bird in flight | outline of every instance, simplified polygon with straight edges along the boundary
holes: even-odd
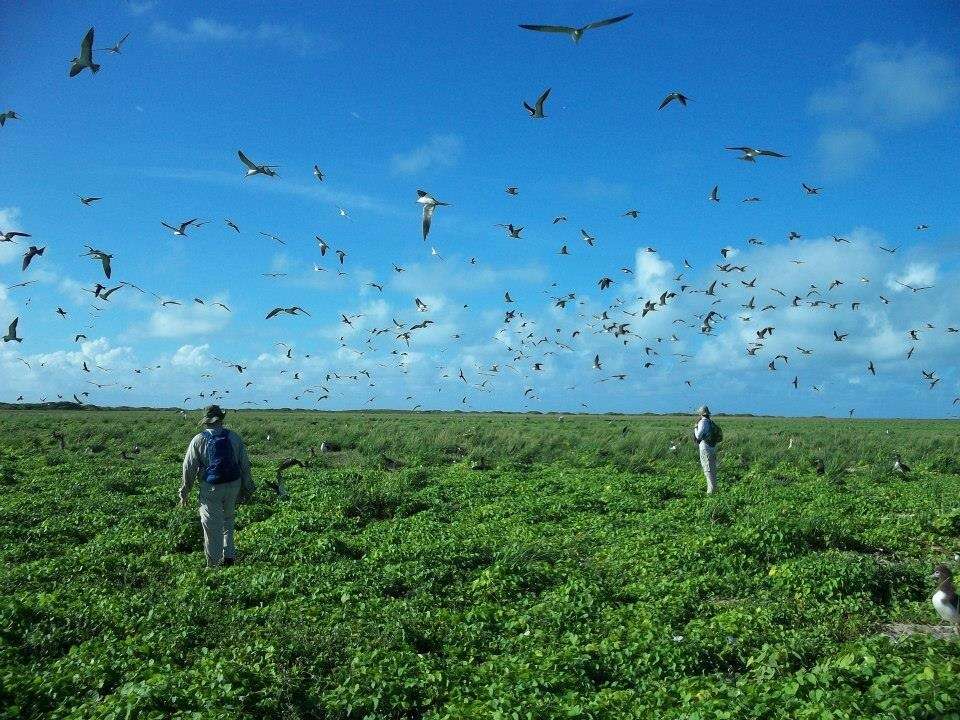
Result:
[[[690,98],[679,91],[675,91],[668,94],[659,105],[658,110],[661,110],[675,100],[683,106],[686,106],[687,102]]]
[[[93,203],[102,199],[101,197],[90,196],[86,197],[77,195],[81,202],[83,204],[88,207]]]
[[[310,316],[310,313],[298,306],[292,306],[294,307],[287,308],[277,307],[273,309],[267,314],[265,319],[270,319],[282,313],[293,315],[297,315],[299,312]]]
[[[83,257],[90,257],[101,261],[105,275],[108,280],[111,276],[111,266],[110,262],[113,257],[113,255],[107,253],[96,249],[86,244],[87,252],[80,256]]]
[[[720,202],[719,193],[719,186],[715,185],[709,194],[708,199],[714,202]]]
[[[742,156],[738,159],[751,162],[755,162],[757,157],[765,156],[769,157],[786,158],[787,156],[771,150],[750,148],[751,147],[726,147],[727,150],[738,151],[742,153]]]
[[[449,203],[438,200],[425,191],[421,190],[417,190],[418,199],[415,201],[423,206],[422,225],[423,240],[425,241],[429,233],[434,212],[437,206],[449,206]]]
[[[915,293],[927,289],[931,289],[935,286],[915,286],[898,281],[895,282],[900,285],[910,290]]]
[[[586,31],[618,23],[630,17],[633,13],[618,16],[594,22],[578,28],[566,26],[554,25],[520,24],[520,28],[533,31],[553,33],[566,34],[570,36],[574,43],[578,43]]]
[[[38,256],[42,256],[45,250],[45,247],[30,246],[26,253],[24,254],[22,264],[22,271],[25,271],[31,263],[34,257]]]
[[[17,317],[10,323],[7,334],[3,337],[3,341],[6,342],[14,341],[22,344],[22,337],[17,337],[17,328],[19,317]]]
[[[240,233],[240,229],[239,228],[233,221],[228,218],[226,219],[225,220],[225,224],[229,227],[233,229],[238,233]]]
[[[324,175],[319,166],[315,164],[313,168],[313,173],[317,180],[322,182],[324,179]]]
[[[100,65],[93,62],[93,51],[94,29],[92,26],[81,41],[80,54],[76,57],[72,59],[69,74],[70,77],[74,77],[88,67],[93,74],[99,71]]]
[[[160,221],[162,225],[172,231],[175,236],[186,236],[186,229],[192,224],[196,223],[197,218],[196,218],[183,222],[177,227],[170,225],[163,221]]]
[[[0,242],[17,242],[12,238],[19,237],[31,237],[30,234],[17,231],[8,231],[0,233]]]
[[[7,120],[16,119],[18,120],[22,118],[13,110],[9,110],[0,114],[0,127],[3,127],[6,121]]]
[[[280,166],[268,165],[258,165],[254,163],[244,154],[242,150],[238,150],[238,156],[241,161],[247,168],[245,179],[258,174],[262,174],[270,177],[279,176],[275,169]]]
[[[532,107],[525,101],[523,101],[523,106],[528,112],[531,118],[538,119],[546,117],[543,112],[543,106],[545,101],[551,92],[551,88],[547,88],[537,99],[533,107]]]
[[[814,187],[810,186],[805,183],[801,183],[803,189],[807,195],[819,195],[822,188]]]
[[[126,41],[130,34],[128,31],[115,45],[107,48],[99,48],[99,50],[105,51],[114,54],[120,54],[123,43]]]

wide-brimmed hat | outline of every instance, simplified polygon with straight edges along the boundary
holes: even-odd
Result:
[[[212,424],[223,420],[225,413],[218,405],[213,404],[206,407],[204,411],[204,415],[199,424]]]
[[[710,415],[710,411],[709,409],[705,404],[698,409],[698,414],[701,416],[705,417],[709,417]]]

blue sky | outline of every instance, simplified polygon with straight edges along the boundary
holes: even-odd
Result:
[[[31,232],[30,241],[0,245],[0,325],[19,315],[22,341],[0,347],[0,400],[35,400],[88,391],[92,404],[202,405],[215,389],[226,406],[670,411],[708,403],[717,410],[787,414],[947,416],[959,411],[957,310],[960,74],[956,3],[738,5],[655,3],[506,3],[479,13],[460,3],[416,13],[404,5],[246,3],[230,10],[184,2],[6,4],[0,11],[7,33],[0,105],[23,116],[0,127],[0,229]],[[86,243],[113,254],[114,277],[183,305],[162,307],[158,298],[124,286],[105,304],[83,290],[104,279],[96,261],[79,257]],[[588,32],[578,46],[563,36],[521,31],[517,23],[583,24],[628,11],[635,15],[619,25]],[[102,71],[67,77],[69,62],[90,25],[100,49],[131,33],[121,54],[94,53]],[[421,240],[418,187],[453,205],[437,209],[428,242]],[[243,178],[237,148],[257,162],[280,165],[280,178]],[[770,148],[790,156],[742,163],[728,145]],[[409,348],[391,332],[394,317],[407,326],[429,318],[436,324],[413,335]],[[679,295],[646,319],[629,315],[666,289]],[[531,120],[521,106],[549,86],[545,120]],[[177,239],[161,226],[195,217],[211,221]],[[348,254],[340,277],[335,257],[320,257],[315,234]],[[297,304],[312,315],[263,320],[269,308]],[[29,242],[49,249],[23,273],[19,261]],[[705,336],[697,317],[712,309],[726,316]],[[745,351],[764,325],[777,328],[753,357]],[[674,89],[691,97],[689,106],[656,107]],[[724,246],[745,274],[716,270]],[[630,321],[626,346],[602,325]],[[838,308],[810,306],[810,284]],[[496,222],[525,226],[521,240],[509,239]],[[731,284],[712,299],[700,292],[714,279]],[[824,188],[816,198],[804,195],[800,182]],[[592,249],[580,239],[580,227],[598,238]],[[577,295],[562,311],[550,298]],[[213,357],[247,366],[242,376]],[[310,174],[314,162],[327,174],[322,184]],[[720,204],[706,199],[713,185],[720,185]],[[609,291],[596,288],[601,276],[616,280]],[[104,197],[86,208],[77,194]],[[895,282],[935,287],[913,293]],[[920,370],[942,378],[932,389]],[[414,296],[431,309],[417,313]]]

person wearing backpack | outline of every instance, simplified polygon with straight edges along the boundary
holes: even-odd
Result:
[[[722,431],[719,425],[712,420],[709,408],[703,405],[698,411],[699,419],[694,431],[694,439],[699,446],[701,464],[707,483],[707,494],[713,494],[716,487],[716,446],[723,438]]]
[[[210,405],[205,410],[201,423],[205,429],[193,438],[189,445],[183,462],[181,487],[179,491],[180,505],[185,508],[194,481],[199,477],[199,512],[204,535],[204,547],[208,568],[235,564],[234,529],[236,503],[249,501],[255,488],[251,478],[250,464],[243,441],[238,434],[223,427],[224,411],[217,405]]]

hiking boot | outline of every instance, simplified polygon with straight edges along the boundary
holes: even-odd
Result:
[[[225,557],[223,560],[222,565],[225,566],[233,566],[235,563],[236,559],[233,557]]]

